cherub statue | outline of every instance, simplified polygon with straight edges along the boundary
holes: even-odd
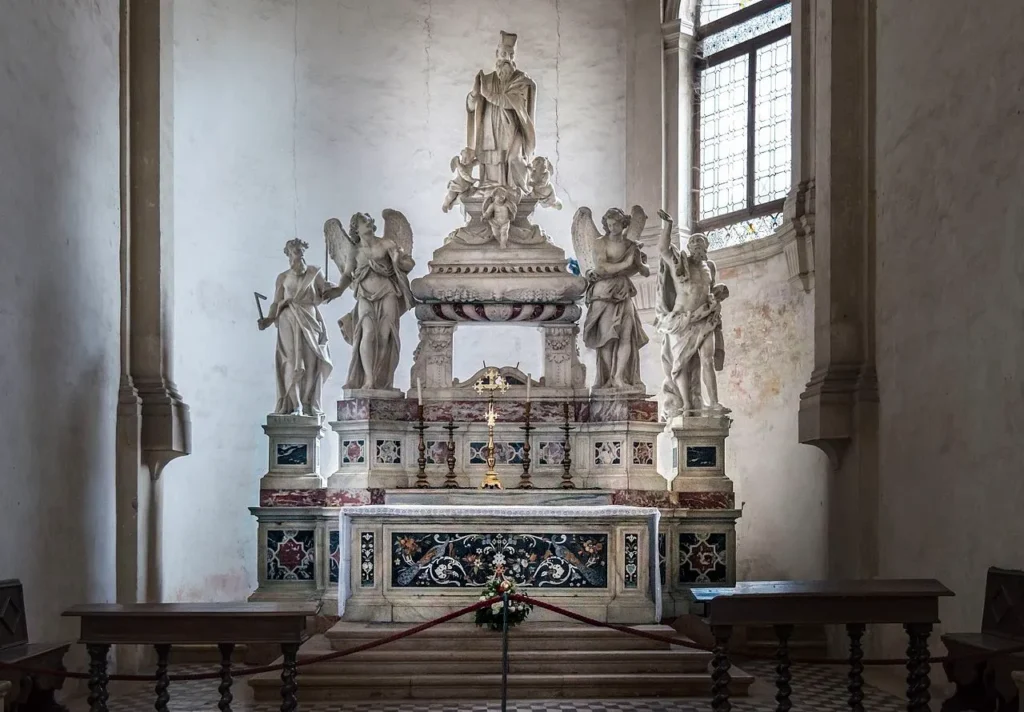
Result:
[[[329,301],[333,285],[326,281],[320,268],[305,263],[304,254],[310,245],[296,237],[286,242],[283,253],[289,258],[289,269],[277,276],[274,295],[266,317],[258,319],[258,327],[262,331],[276,324],[278,331],[275,358],[277,389],[277,402],[273,413],[285,415],[322,415],[321,405],[322,388],[333,368],[329,352],[326,327],[318,307],[323,301]]]
[[[704,234],[695,233],[690,236],[686,250],[677,249],[671,242],[673,219],[664,211],[658,211],[664,223],[659,245],[660,256],[655,327],[665,335],[662,348],[662,363],[665,375],[663,387],[665,413],[668,417],[705,413],[722,414],[730,412],[718,402],[716,371],[723,370],[725,353],[721,314],[721,302],[729,296],[728,286],[717,282],[717,271],[714,262],[707,259],[708,240]]]
[[[531,197],[535,198],[540,205],[547,207],[552,207],[558,210],[562,209],[562,203],[555,193],[551,182],[553,170],[553,166],[548,158],[541,156],[536,156],[530,164],[530,173]]]
[[[515,200],[507,188],[500,186],[495,188],[489,197],[484,201],[482,217],[489,225],[493,238],[498,242],[500,247],[504,249],[508,245],[510,225],[516,216],[517,209]]]
[[[354,348],[345,388],[392,390],[400,353],[399,325],[401,316],[415,305],[407,275],[416,264],[412,258],[413,234],[409,222],[401,212],[389,209],[383,211],[384,237],[375,236],[376,224],[368,213],[357,213],[352,216],[348,233],[337,218],[328,219],[323,227],[329,254],[342,275],[338,286],[328,290],[329,298],[335,298],[351,286],[356,302],[355,309],[338,321],[343,337]]]
[[[442,210],[445,214],[450,211],[456,200],[469,193],[474,189],[476,181],[472,174],[474,168],[478,163],[474,157],[471,149],[466,148],[461,151],[459,155],[452,158],[451,163],[451,169],[454,175],[447,185],[448,191],[442,206]]]
[[[639,349],[647,343],[648,339],[633,301],[636,290],[630,278],[634,275],[648,276],[650,272],[638,240],[648,217],[640,206],[633,206],[629,217],[619,208],[609,209],[602,218],[603,236],[595,225],[589,208],[581,207],[574,217],[571,230],[574,247],[588,282],[585,298],[588,309],[583,332],[584,345],[597,351],[597,371],[594,388],[645,389],[640,374]]]

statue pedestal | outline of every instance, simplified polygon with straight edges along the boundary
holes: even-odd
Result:
[[[320,441],[323,435],[324,416],[284,415],[270,414],[263,428],[269,439],[269,470],[260,480],[260,489],[302,490],[319,488],[324,485],[319,475]]]
[[[731,419],[724,415],[681,417],[669,425],[676,440],[676,476],[672,483],[672,492],[733,492],[733,483],[725,473],[725,443],[731,424]]]

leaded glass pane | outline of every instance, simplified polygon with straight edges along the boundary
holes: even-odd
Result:
[[[700,74],[700,135],[699,158],[700,173],[699,218],[706,219],[746,207],[747,86],[748,78],[748,58],[744,56],[703,70]]]
[[[703,25],[735,12],[751,4],[755,0],[701,0],[700,5],[700,11],[699,24]]]
[[[755,135],[754,204],[760,204],[785,197],[790,186],[791,142],[791,97],[792,85],[791,62],[791,39],[788,37],[759,49],[756,54],[755,99]]]
[[[790,23],[792,19],[792,7],[787,3],[766,13],[759,15],[739,24],[704,38],[701,44],[702,53],[706,57]]]
[[[782,212],[771,214],[748,219],[706,232],[709,242],[709,250],[713,250],[740,244],[772,235],[781,224],[782,218]]]

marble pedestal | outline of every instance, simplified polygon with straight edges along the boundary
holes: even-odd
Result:
[[[726,474],[725,443],[732,421],[727,415],[715,416],[699,416],[685,417],[674,420],[670,426],[676,441],[676,476],[672,483],[672,490],[676,492],[733,492],[733,484]]]
[[[657,574],[656,542],[659,513],[657,509],[620,506],[436,506],[412,504],[358,507],[342,510],[339,526],[341,533],[339,611],[344,621],[417,622],[439,617],[477,601],[497,565],[501,565],[525,593],[598,620],[632,625],[657,623],[660,619],[660,586]],[[530,620],[564,620],[559,615],[535,608]]]
[[[320,442],[324,432],[324,416],[280,415],[270,414],[263,428],[269,439],[268,458],[268,471],[260,480],[260,489],[288,489],[292,490],[315,489],[324,486],[319,474]]]

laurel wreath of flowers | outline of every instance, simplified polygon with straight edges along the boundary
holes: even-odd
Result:
[[[515,583],[505,577],[503,567],[498,566],[494,575],[485,586],[479,600],[483,601],[495,597],[499,597],[506,593],[510,596],[518,593]],[[504,620],[503,611],[504,601],[499,600],[489,606],[477,610],[475,616],[475,622],[477,626],[484,627],[494,631],[499,631],[503,630]],[[533,605],[526,601],[510,601],[508,603],[508,624],[510,628],[520,624],[525,621],[533,609]]]

